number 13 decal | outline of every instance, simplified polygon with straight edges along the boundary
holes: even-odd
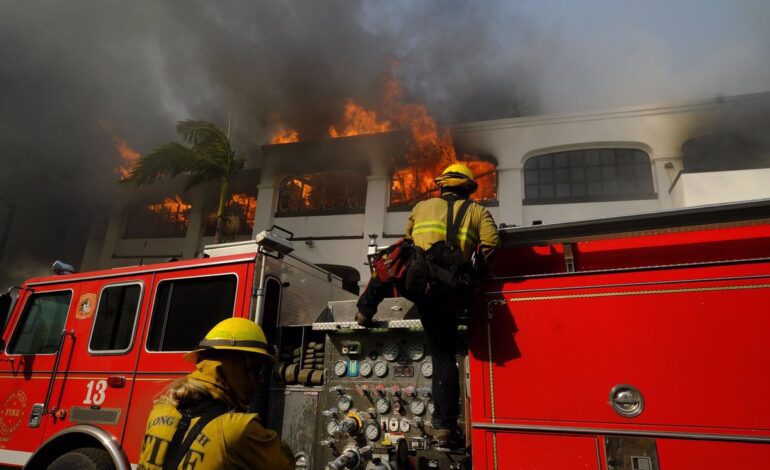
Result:
[[[104,401],[106,397],[107,380],[90,380],[87,385],[87,392],[85,400],[84,399],[83,404],[92,405],[101,405]]]

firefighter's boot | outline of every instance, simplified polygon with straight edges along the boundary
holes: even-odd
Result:
[[[360,312],[357,312],[355,316],[355,321],[359,324],[357,325],[367,328],[371,326],[372,326],[373,322],[371,318],[363,313],[359,311]]]
[[[434,432],[435,445],[437,450],[447,450],[460,449],[464,447],[464,445],[457,430],[453,429],[436,429]]]

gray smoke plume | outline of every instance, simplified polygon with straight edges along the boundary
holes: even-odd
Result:
[[[299,130],[302,138],[321,138],[330,124],[338,122],[348,97],[374,110],[380,103],[382,82],[391,71],[402,81],[407,99],[424,103],[441,123],[508,117],[525,114],[706,97],[770,89],[768,4],[757,1],[713,3],[694,0],[683,2],[633,2],[530,2],[437,0],[420,2],[397,0],[258,1],[254,0],[135,2],[69,0],[0,1],[0,202],[0,238],[7,226],[4,199],[17,207],[0,266],[0,284],[7,285],[47,270],[54,258],[79,263],[92,216],[109,206],[116,187],[115,167],[122,163],[112,139],[117,135],[141,153],[174,138],[173,123],[186,118],[213,120],[226,127],[229,115],[236,147],[254,162],[280,120]]]

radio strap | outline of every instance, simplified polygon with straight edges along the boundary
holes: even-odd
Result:
[[[457,200],[453,197],[446,197],[447,207],[446,228],[447,226],[446,238],[447,242],[450,242],[456,245],[460,245],[457,242],[457,235],[463,219],[472,202],[468,199],[465,199],[459,209],[455,221],[454,212],[454,204]]]
[[[167,452],[164,459],[162,470],[177,470],[179,466],[192,444],[207,424],[217,417],[229,411],[229,407],[225,403],[217,401],[207,402],[192,409],[183,410],[175,432],[167,448]],[[186,432],[194,415],[200,415],[198,420],[188,433]]]

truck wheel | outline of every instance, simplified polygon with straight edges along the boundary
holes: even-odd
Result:
[[[87,448],[79,448],[62,455],[55,459],[47,468],[47,470],[68,470],[72,469],[95,470],[116,470],[109,453],[103,449],[99,448],[85,447]]]

